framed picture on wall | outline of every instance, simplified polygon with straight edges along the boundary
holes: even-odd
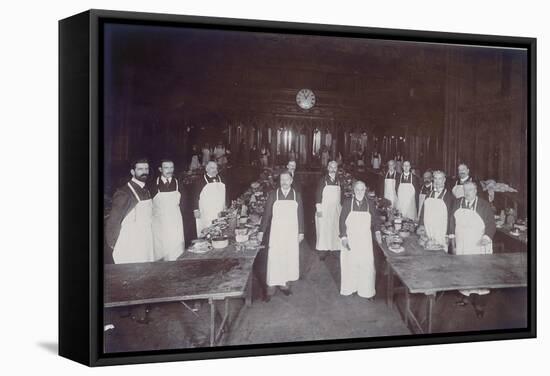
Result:
[[[463,34],[98,10],[91,10],[59,21],[59,133],[60,141],[59,354],[90,366],[524,338],[536,337],[536,243],[535,133],[536,42],[534,38]]]

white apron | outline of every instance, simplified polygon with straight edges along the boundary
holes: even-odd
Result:
[[[192,171],[200,168],[200,165],[199,160],[197,155],[193,155],[192,158],[189,169],[190,170]]]
[[[388,177],[388,173],[386,173],[386,177],[384,181],[384,198],[388,199],[391,203],[392,208],[397,202],[397,196],[395,187],[396,185],[396,180],[387,178]]]
[[[455,197],[455,198],[460,199],[464,197],[464,187],[461,183],[459,186],[458,182],[459,181],[455,182],[455,186],[452,188],[452,192]]]
[[[154,251],[155,261],[162,259],[166,261],[174,261],[183,253],[184,247],[184,240],[183,223],[180,206],[181,193],[179,191],[178,182],[176,178],[176,190],[171,192],[158,192],[153,199],[153,219],[152,224],[154,240]],[[157,186],[159,183],[160,178],[157,178]]]
[[[434,240],[439,244],[447,246],[446,237],[448,225],[448,210],[443,198],[445,194],[447,194],[446,190],[445,190],[441,199],[429,197],[424,202],[424,225],[428,238]],[[433,193],[437,195],[437,192]]]
[[[261,153],[260,162],[262,167],[267,167],[268,165],[268,155],[266,151],[265,155],[262,151]]]
[[[417,219],[420,219],[420,214],[424,203],[428,195],[424,194],[425,193],[420,193],[419,195],[419,199],[417,215]]]
[[[270,234],[267,267],[267,275],[266,282],[268,286],[283,286],[290,281],[295,281],[299,279],[299,267],[298,214],[298,204],[296,200],[279,200],[279,190],[277,190],[277,198],[273,205],[273,209]],[[292,190],[295,198],[295,191]]]
[[[154,260],[152,226],[152,199],[141,200],[132,186],[128,183],[130,189],[138,201],[137,205],[126,215],[121,224],[120,233],[113,250],[113,259],[116,264],[127,263],[150,262]]]
[[[417,215],[416,207],[415,190],[415,186],[411,183],[402,183],[402,174],[400,178],[401,181],[397,193],[397,200],[398,202],[397,207],[400,212],[404,218],[415,219]],[[412,176],[411,179],[412,182]]]
[[[210,154],[211,154],[209,149],[203,149],[202,152],[202,162],[203,166],[206,166],[210,160]]]
[[[379,169],[381,164],[381,158],[377,157],[374,157],[372,160],[372,167],[375,169]]]
[[[351,211],[346,220],[346,227],[349,246],[351,250],[345,249],[342,245],[340,255],[341,277],[341,286],[340,295],[349,295],[357,291],[359,296],[366,298],[371,298],[376,294],[375,285],[376,273],[374,263],[373,247],[371,229],[371,214],[367,211],[363,212],[353,211],[353,198],[351,201]]]
[[[339,218],[341,210],[341,189],[339,185],[329,185],[325,183],[324,189],[323,187],[321,208],[322,212],[322,217],[315,217],[316,233],[316,249],[322,251],[339,250],[340,246],[339,231]]]
[[[199,204],[200,218],[196,219],[197,236],[200,236],[202,230],[211,225],[213,220],[218,218],[218,214],[225,209],[225,195],[226,193],[225,184],[221,182],[213,182],[209,183],[205,176],[202,177],[207,181],[207,183],[202,190],[199,197]]]
[[[456,254],[459,255],[486,254],[493,254],[492,243],[484,246],[478,244],[485,232],[485,225],[482,219],[476,211],[477,205],[477,198],[473,209],[465,208],[460,208],[456,210],[454,215],[456,223],[455,233],[456,241]],[[489,294],[489,289],[474,289],[472,290],[461,290],[460,292],[465,295],[469,295],[472,293],[476,293],[480,295]],[[464,199],[462,199],[459,206],[462,206]]]

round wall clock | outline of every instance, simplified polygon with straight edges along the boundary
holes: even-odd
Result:
[[[300,108],[307,110],[311,109],[315,104],[316,100],[315,96],[312,90],[308,89],[303,89],[299,90],[296,96],[296,102]]]

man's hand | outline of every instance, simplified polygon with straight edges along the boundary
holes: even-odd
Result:
[[[194,217],[197,219],[201,218],[200,217],[200,212],[197,208],[195,211],[194,209]]]
[[[341,237],[341,243],[344,248],[344,249],[351,250],[349,246],[349,242],[347,237],[343,237],[342,239]]]
[[[425,234],[425,229],[424,225],[420,225],[417,229],[416,233],[418,234],[416,235],[420,235]]]
[[[322,217],[322,211],[317,211],[316,214],[317,217],[320,218]]]
[[[486,235],[483,235],[479,242],[479,245],[483,246],[487,246],[488,244],[492,243],[492,241],[490,237]]]
[[[380,231],[376,231],[375,234],[376,241],[380,244],[382,243],[382,238],[381,233]]]
[[[298,242],[301,243],[304,239],[304,234],[298,234]]]
[[[264,236],[263,232],[258,232],[257,237],[258,241],[261,243],[263,239],[263,234]]]

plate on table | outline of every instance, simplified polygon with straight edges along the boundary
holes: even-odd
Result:
[[[404,251],[404,247],[399,244],[401,243],[394,243],[390,244],[389,248],[392,252],[397,253],[402,253]]]

